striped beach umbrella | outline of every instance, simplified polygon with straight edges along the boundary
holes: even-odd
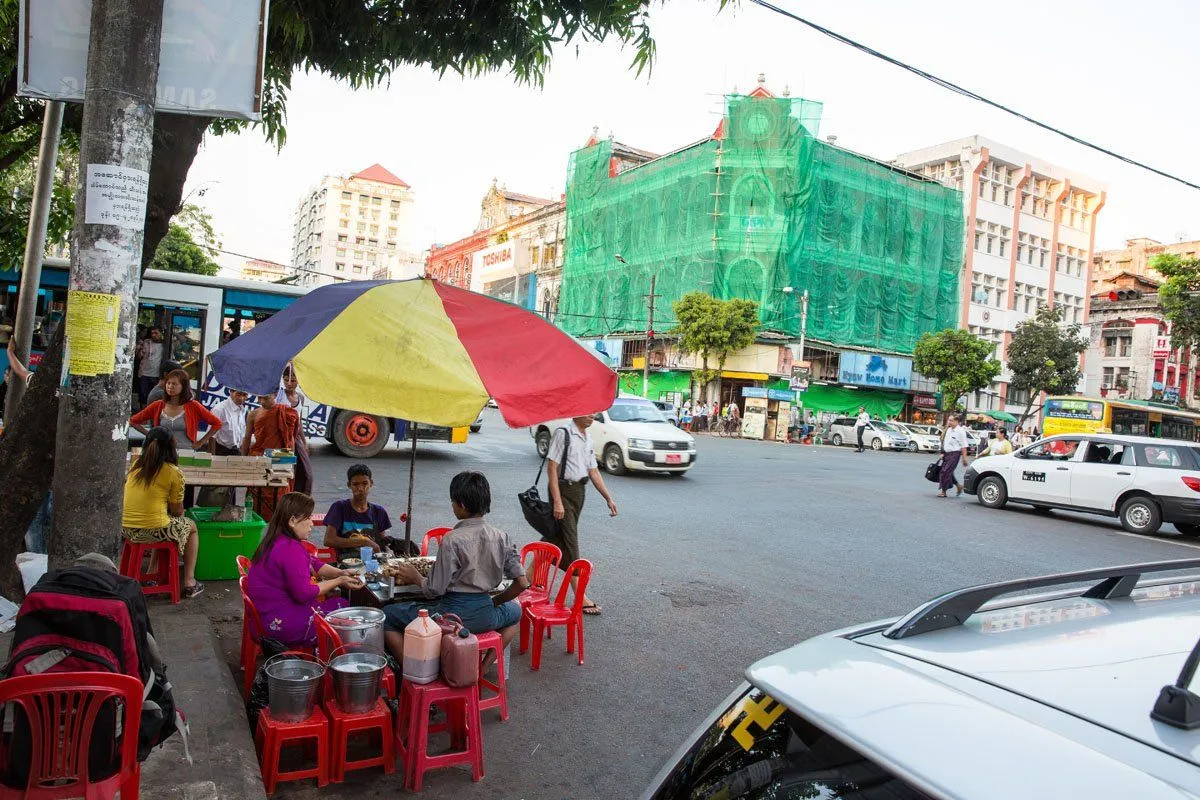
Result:
[[[352,281],[320,287],[214,352],[210,360],[220,383],[256,394],[276,393],[284,366],[291,361],[300,384],[310,399],[333,406],[433,425],[452,427],[471,425],[489,398],[494,397],[506,422],[514,428],[566,417],[588,415],[610,408],[617,392],[617,375],[586,348],[536,314],[516,305],[427,279],[401,281]]]

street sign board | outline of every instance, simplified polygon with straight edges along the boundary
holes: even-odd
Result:
[[[164,0],[164,5],[156,106],[157,111],[192,115],[260,120],[268,0]],[[23,96],[70,102],[83,102],[92,8],[91,0],[21,0],[18,45],[18,93]]]
[[[1170,344],[1170,336],[1156,336],[1153,349],[1152,356],[1155,359],[1168,357],[1171,351]]]

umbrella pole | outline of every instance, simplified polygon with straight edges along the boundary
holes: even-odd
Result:
[[[409,553],[409,544],[411,541],[411,534],[413,499],[413,487],[415,472],[415,463],[417,444],[417,427],[415,422],[409,421],[411,433],[410,466],[406,517],[405,522],[405,536],[406,546],[405,551]]]

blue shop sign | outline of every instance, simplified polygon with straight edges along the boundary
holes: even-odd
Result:
[[[794,403],[796,402],[796,393],[792,391],[754,387],[742,387],[742,397],[747,398],[753,398],[766,399]]]
[[[912,368],[913,364],[911,359],[857,351],[843,351],[840,356],[839,383],[906,391],[910,390]]]

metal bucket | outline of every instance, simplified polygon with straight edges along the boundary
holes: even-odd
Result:
[[[352,714],[366,713],[372,709],[380,695],[383,674],[383,670],[387,668],[387,661],[384,656],[370,652],[357,650],[333,657],[329,662],[329,668],[332,674],[335,700],[339,708],[344,712]]]
[[[300,722],[306,720],[313,713],[321,681],[325,673],[325,666],[308,653],[288,652],[269,658],[264,667],[268,679],[269,707],[272,718],[282,722]]]
[[[378,609],[367,607],[349,607],[329,613],[324,617],[338,634],[342,644],[357,650],[384,654],[384,613]]]

